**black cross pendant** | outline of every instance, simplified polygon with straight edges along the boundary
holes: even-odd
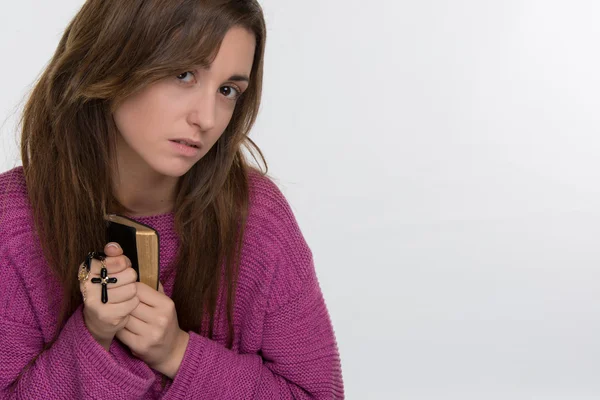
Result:
[[[102,267],[101,270],[101,278],[92,278],[91,281],[93,283],[101,283],[102,285],[102,291],[101,300],[104,304],[108,302],[108,298],[107,285],[109,283],[117,283],[117,278],[109,278],[108,275],[106,267]]]

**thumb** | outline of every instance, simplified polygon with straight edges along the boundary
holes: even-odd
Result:
[[[123,251],[119,244],[115,242],[110,242],[105,245],[104,249],[104,253],[108,256],[118,256],[124,253],[123,252]]]
[[[164,295],[164,288],[161,282],[159,280],[159,292],[163,293]]]

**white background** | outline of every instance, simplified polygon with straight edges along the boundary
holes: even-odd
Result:
[[[269,161],[270,169],[292,206],[315,257],[316,267],[339,342],[348,399],[600,399],[600,282],[598,241],[600,233],[600,150],[598,98],[600,91],[600,1],[560,0],[450,1],[264,0],[269,31],[263,108],[253,135]],[[14,123],[23,98],[51,56],[63,30],[83,1],[0,1],[0,116],[1,132],[0,171],[19,164]]]

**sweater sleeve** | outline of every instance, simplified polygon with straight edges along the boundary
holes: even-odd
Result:
[[[257,354],[239,354],[210,339],[192,332],[183,360],[171,386],[163,398],[167,400],[200,398],[221,399],[339,399],[344,397],[340,358],[332,324],[316,274],[312,254],[300,230],[290,207],[280,191],[270,181],[262,181],[257,186],[256,205],[252,211],[261,225],[252,227],[265,233],[254,241],[262,244],[255,251],[260,254],[266,252],[270,254],[270,263],[273,268],[268,289],[261,334],[262,344]],[[266,246],[267,238],[275,238],[271,246]]]
[[[53,345],[39,356],[33,364],[19,378],[19,374],[32,359],[42,351],[44,344],[43,336],[35,321],[25,287],[12,266],[8,265],[5,254],[0,259],[0,312],[0,383],[0,399],[28,399],[41,398],[64,399],[139,399],[149,388],[154,380],[154,375],[150,369],[142,367],[127,369],[118,363],[111,354],[95,341],[85,326],[81,305],[68,320]]]
[[[286,304],[267,315],[264,326],[262,351],[260,355],[246,354],[237,354],[221,345],[191,331],[188,346],[178,373],[164,399],[166,400],[199,398],[224,399],[242,398],[247,399],[337,399],[344,398],[340,360],[331,322],[318,283],[314,281],[307,285],[305,289]]]

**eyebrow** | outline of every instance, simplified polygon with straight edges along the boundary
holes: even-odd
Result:
[[[249,77],[244,75],[233,75],[227,80],[234,81],[242,81],[249,82]]]

